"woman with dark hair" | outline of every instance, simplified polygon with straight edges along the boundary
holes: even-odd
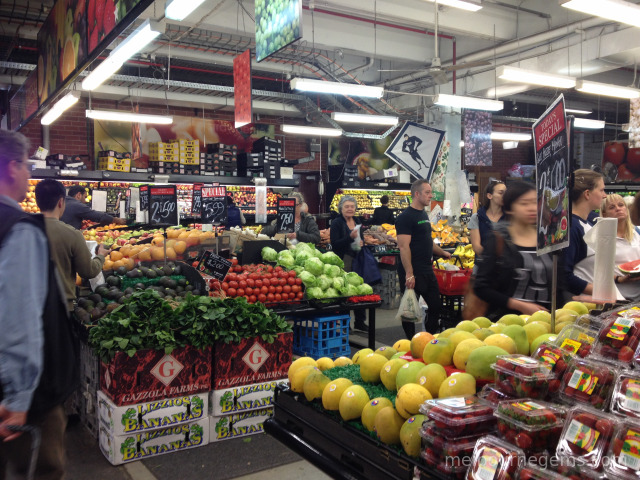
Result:
[[[488,315],[497,318],[507,313],[520,313],[530,315],[537,311],[550,309],[552,293],[552,257],[548,254],[538,256],[536,252],[537,242],[537,199],[535,185],[525,182],[517,181],[510,185],[503,198],[503,208],[509,220],[498,225],[488,237],[482,254],[478,261],[478,271],[474,287],[475,294],[489,304]]]
[[[246,224],[246,220],[241,210],[236,206],[232,196],[227,195],[227,222],[226,227],[229,228],[239,226]]]
[[[372,219],[369,223],[373,225],[391,224],[395,224],[395,218],[392,210],[389,209],[388,205],[389,201],[389,197],[386,195],[382,195],[380,199],[381,206],[374,209],[374,213]]]
[[[468,228],[470,232],[470,238],[473,249],[477,256],[482,253],[484,246],[492,231],[499,222],[506,220],[503,208],[503,197],[506,190],[506,186],[502,181],[493,180],[487,186],[485,190],[485,197],[482,206],[478,209],[477,213],[473,214],[468,224]]]

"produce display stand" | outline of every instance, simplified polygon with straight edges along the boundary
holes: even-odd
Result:
[[[293,392],[280,384],[275,391],[273,416],[264,422],[264,431],[278,440],[333,478],[348,480],[360,479],[413,480],[417,471],[420,479],[446,479],[417,461],[400,454],[395,450],[360,431],[300,401],[305,396]]]

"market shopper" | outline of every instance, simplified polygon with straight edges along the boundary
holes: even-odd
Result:
[[[602,216],[606,218],[616,218],[618,222],[617,229],[614,280],[619,291],[625,299],[630,300],[637,298],[640,294],[640,277],[632,277],[622,273],[618,266],[624,263],[640,259],[640,235],[636,230],[631,222],[628,208],[624,198],[617,194],[609,194],[602,203],[600,210]]]
[[[341,258],[344,262],[344,268],[346,272],[351,272],[353,260],[359,251],[364,245],[362,228],[355,228],[359,225],[362,226],[361,222],[356,218],[357,202],[353,196],[345,195],[340,200],[338,206],[339,216],[334,219],[331,223],[330,230],[330,241],[333,252]],[[363,310],[354,310],[355,320],[354,325],[355,329],[367,331],[369,326],[365,323],[367,313]]]
[[[239,227],[246,224],[246,220],[240,208],[236,206],[234,201],[231,196],[227,196],[227,221],[226,228]]]
[[[300,242],[304,242],[318,244],[321,239],[319,228],[314,218],[303,210],[305,205],[303,195],[297,191],[288,196],[296,200],[294,219],[294,232],[285,235],[290,240],[296,240]],[[277,233],[277,220],[273,220],[271,223],[263,228],[261,233],[266,235],[272,237]]]
[[[503,198],[503,208],[508,217],[508,223],[499,224],[487,240],[482,254],[478,260],[478,270],[474,286],[474,293],[482,300],[489,304],[487,315],[491,318],[498,318],[507,313],[518,313],[530,315],[537,311],[550,309],[552,294],[551,289],[552,281],[552,258],[550,254],[538,256],[536,252],[537,242],[537,198],[534,184],[518,181],[510,185]]]
[[[493,180],[486,186],[484,200],[477,213],[473,214],[467,226],[469,230],[471,243],[477,257],[483,252],[484,245],[490,236],[492,231],[499,222],[507,220],[503,210],[503,197],[506,190],[506,186],[502,181]]]
[[[24,135],[0,129],[0,257],[0,331],[0,439],[0,478],[25,478],[32,452],[30,435],[15,433],[8,428],[27,424],[40,428],[42,436],[36,471],[36,479],[58,479],[64,477],[64,434],[66,419],[62,404],[75,387],[78,360],[62,291],[58,289],[54,263],[50,260],[43,216],[24,213],[18,203],[25,199],[30,173],[28,158],[29,144]]]
[[[588,246],[582,237],[595,225],[589,218],[592,211],[600,208],[602,202],[606,197],[603,174],[587,169],[579,169],[574,172],[574,184],[569,196],[572,203],[572,213],[569,237],[569,246],[563,251],[564,273],[564,278],[567,290],[574,295],[591,295],[593,288],[593,279],[595,264],[595,251]]]
[[[38,183],[35,190],[36,202],[45,219],[46,232],[49,241],[50,253],[62,277],[69,311],[73,310],[76,297],[76,274],[86,279],[94,278],[101,272],[106,256],[110,251],[99,244],[97,254],[93,259],[81,232],[59,220],[65,209],[65,188],[58,180],[46,179]]]
[[[383,195],[380,199],[381,206],[376,208],[374,211],[373,218],[368,222],[373,225],[394,224],[395,220],[394,214],[392,210],[388,208],[389,198],[387,195]]]
[[[428,307],[427,316],[424,323],[426,332],[434,334],[440,330],[439,315],[441,308],[441,300],[437,281],[433,269],[433,254],[450,259],[451,254],[443,250],[438,246],[434,244],[431,234],[431,224],[425,208],[429,206],[433,195],[431,186],[427,180],[421,179],[414,182],[411,187],[412,202],[410,206],[399,215],[395,223],[401,262],[398,266],[398,273],[402,294],[406,288],[414,289],[418,298],[422,296]],[[402,325],[407,338],[411,339],[415,333],[415,323],[403,321]]]
[[[60,220],[65,223],[77,229],[81,229],[83,220],[87,220],[104,225],[114,223],[120,225],[126,225],[126,219],[117,218],[103,212],[99,212],[92,209],[86,204],[87,193],[86,188],[82,186],[76,185],[69,188],[67,196],[65,200],[66,208]]]

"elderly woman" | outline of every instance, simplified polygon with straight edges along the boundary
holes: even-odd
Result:
[[[306,242],[316,244],[320,242],[321,238],[318,226],[314,218],[303,210],[304,200],[302,194],[298,192],[294,192],[288,196],[296,199],[294,226],[294,232],[286,234],[288,240],[296,240],[300,242]],[[276,224],[277,220],[275,220],[263,228],[262,233],[268,236],[274,236],[277,232],[277,228]]]
[[[362,229],[356,229],[356,225],[361,225],[360,221],[356,220],[355,214],[357,207],[357,202],[355,198],[346,194],[340,200],[338,204],[339,216],[332,221],[330,228],[330,242],[334,253],[344,260],[345,267],[345,271],[349,272],[352,271],[352,263],[355,256],[364,243]],[[368,326],[365,322],[366,314],[364,310],[356,310],[354,328],[360,330],[368,330]]]

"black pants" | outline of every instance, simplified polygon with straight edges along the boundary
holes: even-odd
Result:
[[[441,302],[439,288],[435,275],[432,270],[425,274],[414,274],[415,278],[415,285],[414,289],[418,299],[422,296],[428,307],[427,315],[424,321],[424,326],[426,331],[432,334],[440,332],[440,318]],[[411,339],[415,333],[415,324],[412,322],[402,322],[403,328],[408,339]],[[401,292],[404,294],[406,281],[406,274],[401,267],[398,271]]]
[[[366,322],[367,318],[366,310],[354,310],[354,328],[362,328]],[[345,272],[353,272],[352,268],[353,256],[346,254],[343,259],[344,263],[344,268]]]

